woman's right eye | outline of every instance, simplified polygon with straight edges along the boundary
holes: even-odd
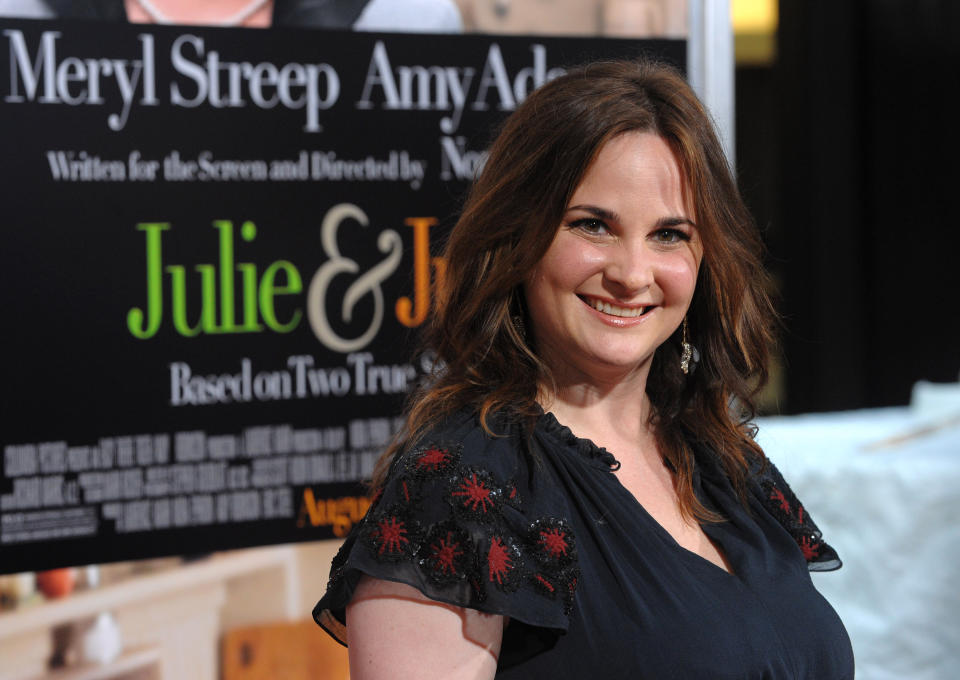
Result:
[[[570,227],[591,235],[600,235],[608,232],[607,226],[602,220],[595,218],[580,218],[569,223]]]

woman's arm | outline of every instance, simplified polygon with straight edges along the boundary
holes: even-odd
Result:
[[[346,610],[351,680],[355,680],[460,679],[485,679],[494,678],[503,635],[505,617],[433,601],[409,585],[363,576]]]

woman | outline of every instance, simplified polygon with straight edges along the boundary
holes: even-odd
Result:
[[[313,613],[319,623],[350,647],[353,678],[580,678],[849,678],[854,671],[849,641],[838,617],[812,586],[807,570],[837,568],[840,561],[752,439],[750,397],[763,382],[773,316],[760,263],[760,245],[707,116],[689,87],[672,69],[644,62],[592,64],[569,73],[534,92],[505,123],[446,247],[447,274],[427,344],[442,362],[442,371],[412,399],[405,432],[382,460],[374,480],[379,496],[335,560],[327,593]]]

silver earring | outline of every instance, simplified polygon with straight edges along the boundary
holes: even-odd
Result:
[[[688,324],[686,316],[682,325],[682,337],[681,348],[682,346],[680,365],[681,371],[686,375],[690,374],[692,360],[695,366],[695,362],[700,357],[694,358],[695,349],[688,341],[687,332],[688,334]]]

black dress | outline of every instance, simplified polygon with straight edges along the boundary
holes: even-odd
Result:
[[[771,463],[756,471],[749,483],[749,511],[740,501],[710,450],[697,444],[694,489],[700,501],[728,520],[702,527],[727,557],[732,574],[682,547],[644,509],[612,472],[618,464],[609,452],[575,436],[549,413],[539,417],[529,445],[519,426],[499,425],[497,437],[484,432],[475,416],[462,413],[395,460],[387,484],[362,523],[357,525],[334,560],[327,592],[314,609],[315,620],[341,642],[345,642],[345,608],[362,573],[415,586],[432,599],[507,616],[497,678],[758,679],[841,680],[854,677],[851,642],[838,616],[813,586],[808,571],[839,568],[839,560]]]

